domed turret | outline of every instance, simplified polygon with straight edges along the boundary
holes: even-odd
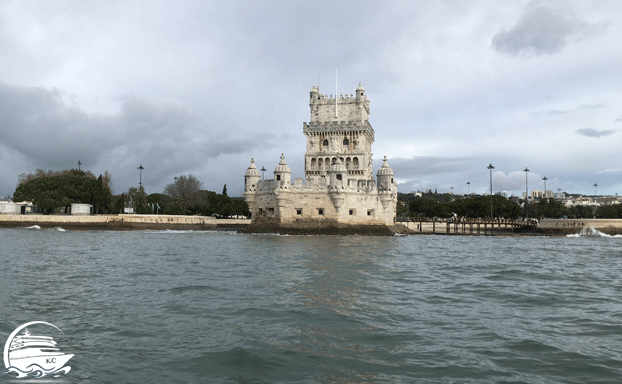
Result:
[[[258,170],[256,168],[253,157],[251,160],[251,164],[248,168],[244,176],[245,180],[245,193],[249,192],[253,193],[256,191],[257,185],[260,179],[260,175]]]
[[[320,94],[319,92],[319,88],[315,86],[314,85],[312,89],[310,92],[310,103],[313,104],[318,102]]]
[[[386,156],[384,156],[383,164],[377,173],[378,187],[379,191],[389,190],[393,190],[394,179],[394,175],[392,170],[388,165]]]
[[[281,154],[281,160],[277,166],[274,172],[274,178],[278,186],[288,188],[291,183],[291,169],[286,165],[284,154]]]
[[[359,85],[357,89],[356,90],[356,100],[359,101],[363,100],[365,92],[364,88],[362,86],[360,82]]]
[[[259,172],[256,168],[253,157],[251,159],[251,164],[248,168],[244,176],[245,182],[245,190],[244,195],[250,211],[253,213],[255,204],[255,196],[257,189],[258,184],[260,180],[260,176]]]

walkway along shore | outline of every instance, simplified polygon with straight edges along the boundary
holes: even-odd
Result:
[[[58,215],[24,214],[26,215],[0,215],[0,227],[27,227],[37,225],[42,228],[62,227],[63,229],[86,230],[121,230],[154,229],[209,230],[225,228],[230,229],[244,228],[250,224],[250,220],[242,219],[219,219],[209,216],[163,215],[146,215],[130,214],[108,215],[88,215],[84,216]]]
[[[218,219],[206,216],[121,214],[117,215],[93,215],[83,216],[27,214],[23,215],[0,215],[0,228],[28,227],[36,225],[42,228],[61,227],[65,229],[82,230],[132,230],[151,229],[206,230],[223,229],[245,231],[251,223],[251,219]],[[591,227],[604,233],[611,235],[622,234],[622,219],[544,219],[539,221],[536,226],[521,225],[516,222],[509,220],[497,219],[492,221],[480,219],[481,220],[421,221],[400,222],[400,227],[411,234],[460,235],[532,235],[561,236],[569,234],[579,233],[582,229]]]

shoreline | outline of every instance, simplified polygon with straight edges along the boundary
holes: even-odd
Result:
[[[25,228],[35,226],[46,229],[59,227],[72,230],[143,230],[147,229],[160,230],[166,229],[177,230],[221,230],[238,231],[244,233],[274,233],[296,235],[356,235],[377,236],[408,235],[481,236],[554,236],[561,237],[579,233],[586,228],[591,228],[608,235],[622,235],[622,219],[544,219],[539,222],[537,227],[517,229],[507,228],[487,228],[482,231],[470,231],[469,227],[453,226],[448,227],[445,223],[424,222],[420,229],[417,222],[396,223],[392,226],[364,225],[350,226],[329,226],[321,228],[298,228],[285,226],[251,225],[251,219],[218,219],[208,216],[162,215],[144,215],[130,214],[108,215],[46,215],[38,214],[10,215],[2,214],[0,218],[0,228]]]

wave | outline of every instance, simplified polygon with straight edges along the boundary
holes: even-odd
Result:
[[[37,225],[32,225],[34,226],[27,227],[24,229],[41,229],[41,227]]]
[[[597,230],[593,227],[586,227],[579,232],[581,233],[567,235],[566,237],[576,237],[574,238],[583,237],[592,237],[613,238],[617,238],[622,237],[622,235],[610,235]]]
[[[54,228],[58,231],[63,232],[67,231],[66,230],[60,227],[58,227]]]
[[[66,366],[56,369],[46,370],[40,366],[36,364],[32,364],[26,368],[28,370],[23,371],[16,367],[9,367],[5,373],[6,374],[17,374],[16,378],[40,378],[48,376],[59,377],[66,374],[71,370],[71,366]]]

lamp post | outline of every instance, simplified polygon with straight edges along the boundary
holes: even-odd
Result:
[[[543,177],[544,185],[544,198],[546,195],[546,180],[548,180],[546,176]]]
[[[452,186],[450,187],[451,191],[451,195],[453,195],[453,193],[454,187]]]
[[[142,171],[144,168],[141,163],[140,166],[136,169],[139,169],[139,190],[142,190]]]
[[[79,168],[79,172],[80,171],[80,167],[82,163],[81,163],[80,159],[77,164],[78,164]]]
[[[594,186],[595,190],[595,197],[597,194],[597,187],[596,189],[597,185],[595,182]]]
[[[529,171],[527,167],[526,167],[524,171],[526,174],[526,188],[525,205],[526,217],[528,220],[528,180],[527,176]]]
[[[467,195],[470,195],[470,183],[471,182],[467,181]]]
[[[490,170],[490,192],[491,198],[490,202],[491,206],[491,212],[490,217],[492,221],[493,215],[493,202],[492,183],[492,169],[496,168],[490,163],[488,167],[486,168]]]

